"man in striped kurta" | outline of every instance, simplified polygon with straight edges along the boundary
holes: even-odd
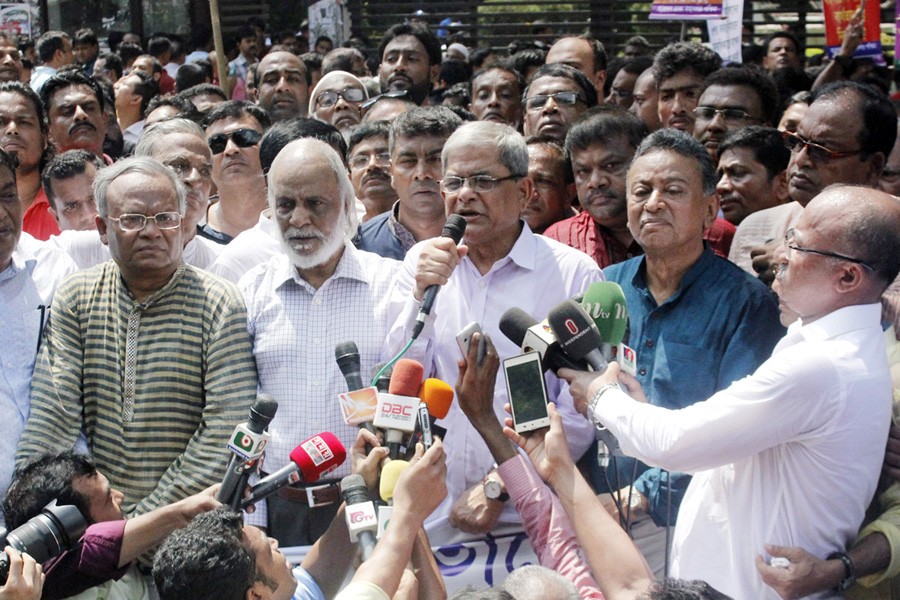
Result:
[[[51,309],[51,318],[33,377],[31,411],[17,453],[18,464],[38,452],[71,449],[82,432],[99,470],[108,476],[111,486],[125,492],[124,512],[130,516],[146,513],[199,491],[222,478],[227,457],[226,440],[236,424],[245,419],[256,391],[256,373],[246,326],[246,311],[239,292],[231,284],[182,263],[183,234],[180,226],[185,206],[185,189],[169,169],[147,157],[135,157],[99,171],[94,184],[100,234],[114,260],[71,276],[60,288]]]

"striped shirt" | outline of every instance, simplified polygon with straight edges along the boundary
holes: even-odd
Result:
[[[96,465],[125,496],[124,512],[139,515],[191,495],[220,480],[228,457],[225,446],[236,423],[245,420],[256,390],[256,373],[246,326],[246,310],[236,287],[190,266],[182,265],[164,287],[143,302],[135,303],[121,278],[118,266],[111,261],[72,276],[58,289],[32,382],[32,407],[17,453],[17,463],[39,452],[72,449],[82,428]]]

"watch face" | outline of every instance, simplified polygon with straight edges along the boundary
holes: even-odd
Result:
[[[500,483],[494,480],[488,480],[484,482],[484,488],[485,494],[487,498],[496,500],[501,496],[502,490]]]

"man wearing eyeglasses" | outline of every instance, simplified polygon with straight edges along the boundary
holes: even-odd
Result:
[[[887,96],[868,86],[849,81],[841,81],[817,90],[807,112],[801,120],[795,133],[786,132],[783,137],[791,155],[787,170],[789,203],[754,213],[743,221],[735,236],[745,246],[751,246],[751,268],[768,284],[774,279],[774,251],[787,229],[793,225],[811,199],[828,186],[837,183],[876,186],[895,142],[897,131],[897,115]]]
[[[406,346],[424,289],[431,284],[443,285],[421,335],[405,356],[419,360],[435,377],[452,382],[458,374],[459,348],[454,336],[473,320],[493,339],[501,359],[520,354],[522,350],[499,331],[499,322],[506,309],[516,306],[540,320],[557,304],[603,278],[600,269],[588,256],[551,239],[533,234],[521,216],[534,187],[528,175],[528,152],[524,138],[509,126],[486,121],[462,124],[443,146],[441,192],[446,213],[461,215],[467,223],[462,245],[458,246],[449,238],[440,237],[420,242],[409,251],[397,276],[391,298],[391,313],[395,318],[386,343],[387,356]],[[490,531],[497,524],[521,523],[512,505],[486,496],[481,482],[494,465],[482,439],[455,404],[442,424],[448,428],[446,439],[449,499],[432,515],[427,526],[431,541],[439,544]],[[553,376],[548,374],[548,396],[559,405],[572,453],[578,459],[593,441],[593,430],[573,411],[566,388]],[[494,391],[494,408],[499,416],[508,397],[504,378],[498,376]]]
[[[206,136],[212,155],[212,180],[218,190],[218,201],[212,203],[206,213],[206,224],[199,229],[199,235],[220,244],[227,244],[239,234],[257,224],[261,212],[267,207],[265,180],[259,157],[260,150],[259,143],[270,123],[268,113],[252,103],[233,100],[215,106],[205,117]]]
[[[357,198],[367,209],[361,220],[364,223],[390,210],[398,198],[397,193],[391,185],[391,179],[389,143],[390,124],[382,121],[361,124],[352,130],[348,142],[348,162],[350,177]]]
[[[313,117],[332,125],[345,134],[349,134],[351,128],[360,123],[362,118],[361,107],[362,103],[368,99],[368,93],[362,82],[352,74],[342,71],[332,71],[321,78],[313,90],[310,97],[309,114]]]
[[[538,69],[533,75],[524,95],[524,108],[523,131],[525,136],[533,136],[540,135],[549,137],[563,144],[569,128],[578,116],[597,104],[598,98],[595,88],[583,73],[569,66],[562,64],[546,64]]]
[[[19,463],[40,452],[71,450],[83,432],[97,467],[109,478],[111,485],[124,493],[123,513],[132,516],[142,514],[199,492],[220,480],[228,454],[222,450],[234,425],[245,417],[256,392],[256,372],[247,330],[245,306],[236,287],[184,263],[182,222],[186,204],[184,187],[170,168],[144,156],[128,158],[98,171],[94,184],[99,235],[108,246],[113,260],[71,276],[57,292],[32,381],[32,407],[16,457]]]
[[[577,406],[595,422],[609,427],[625,453],[659,466],[695,472],[679,511],[672,553],[673,577],[701,579],[733,598],[779,598],[767,585],[793,578],[810,563],[780,568],[769,564],[769,556],[784,556],[785,546],[800,546],[817,558],[831,557],[818,588],[796,590],[789,597],[831,598],[853,584],[855,562],[845,554],[848,541],[853,540],[877,487],[892,412],[891,379],[880,320],[880,297],[900,269],[900,203],[892,196],[864,187],[834,186],[810,201],[787,238],[777,269],[781,307],[799,315],[764,363],[753,373],[707,399],[677,411],[648,406],[632,399],[644,396],[640,386],[630,383],[619,390],[617,364],[600,375],[565,370]],[[856,566],[874,558],[857,555]]]
[[[725,68],[714,72],[708,76],[704,82],[704,89],[693,112],[695,120],[693,135],[706,149],[714,163],[718,163],[718,147],[728,133],[750,125],[760,125],[773,126],[778,108],[778,95],[774,83],[765,75],[756,69],[742,68]]]

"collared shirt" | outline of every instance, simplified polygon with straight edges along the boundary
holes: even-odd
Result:
[[[496,262],[484,276],[467,256],[462,259],[446,285],[442,286],[424,330],[404,357],[419,360],[425,367],[425,375],[436,377],[453,385],[458,378],[458,363],[461,353],[455,337],[464,326],[475,320],[491,338],[501,359],[521,354],[521,349],[503,335],[498,327],[501,317],[509,308],[518,307],[537,319],[543,319],[555,305],[603,279],[603,274],[589,256],[553,240],[533,234],[523,220],[522,231],[509,254]],[[493,465],[491,455],[481,437],[454,402],[447,417],[437,423],[448,430],[446,437],[448,497],[428,520],[429,534],[435,531],[434,543],[443,543],[445,536],[435,528],[444,526],[452,504],[462,492],[480,481]],[[392,295],[392,314],[396,315],[386,345],[386,357],[391,357],[408,343],[419,304],[413,295],[416,266],[423,242],[411,248],[398,273]],[[546,376],[549,399],[557,401],[573,456],[580,457],[594,439],[594,427],[575,410],[567,386],[551,374]],[[502,407],[508,400],[505,377],[501,369],[497,377],[494,392],[494,410],[501,422],[506,415]],[[520,522],[513,506],[507,505],[501,518],[504,523]]]
[[[782,241],[787,230],[796,222],[803,210],[802,206],[796,202],[789,203],[776,206],[752,213],[745,218],[737,227],[728,256],[729,260],[752,275],[757,275],[752,266],[750,253],[753,248],[763,245],[771,241]]]
[[[10,265],[0,273],[0,329],[3,333],[3,340],[0,344],[0,403],[2,410],[0,417],[0,436],[7,441],[6,449],[0,456],[0,495],[5,495],[11,479],[16,443],[22,433],[29,410],[30,385],[41,332],[50,314],[50,304],[57,286],[77,268],[71,259],[58,249],[48,248],[23,231],[13,253]]]
[[[28,233],[38,240],[45,241],[52,236],[60,233],[60,229],[56,220],[50,212],[50,205],[44,189],[40,187],[32,205],[24,212],[22,230]]]
[[[254,227],[239,234],[232,242],[225,246],[216,244],[221,250],[215,261],[209,268],[210,272],[227,280],[236,283],[248,272],[258,265],[265,263],[273,257],[282,254],[283,250],[279,239],[280,233],[275,222],[268,216],[269,210],[265,209],[260,215],[260,219]]]
[[[256,392],[256,375],[246,323],[245,306],[235,286],[183,263],[165,286],[141,302],[134,301],[115,262],[111,261],[73,275],[58,289],[33,379],[31,412],[16,455],[19,463],[39,452],[71,449],[82,429],[96,465],[125,496],[124,511],[130,515],[141,514],[191,495],[220,480],[229,454],[224,448],[235,425],[245,419]]]
[[[682,278],[678,290],[660,306],[656,302],[646,280],[646,257],[640,257],[606,268],[605,277],[622,285],[629,314],[629,345],[637,352],[637,378],[651,403],[671,409],[679,409],[705,399],[751,373],[771,355],[772,350],[785,331],[779,321],[778,307],[773,294],[760,282],[706,248]],[[663,526],[674,521],[689,478],[681,474],[670,474],[638,463],[635,487],[650,500],[650,512],[656,524]],[[630,485],[635,469],[635,460],[618,456],[615,461],[620,486]]]
[[[701,579],[733,598],[779,598],[775,591],[763,584],[753,561],[756,554],[766,556],[764,544],[802,547],[819,558],[844,549],[854,539],[878,483],[891,416],[891,384],[878,304],[843,307],[809,324],[794,323],[766,362],[754,373],[704,401],[676,411],[636,402],[616,389],[603,394],[594,414],[611,429],[626,453],[665,468],[695,473],[681,506],[672,549],[672,576],[684,579]],[[828,592],[812,597],[831,597]]]
[[[596,223],[586,210],[575,216],[550,225],[545,231],[543,235],[586,253],[602,268],[643,254],[642,248],[634,241],[627,247],[606,228]]]
[[[244,81],[246,81],[247,74],[249,67],[251,64],[243,54],[238,54],[237,57],[228,63],[232,74]]]
[[[354,239],[354,244],[360,249],[398,260],[403,260],[406,254],[416,241],[412,233],[398,221],[399,209],[399,199],[393,206],[391,210],[378,215],[360,225],[357,235]]]
[[[111,259],[109,247],[102,242],[97,231],[81,231],[67,230],[53,236],[46,243],[62,250],[74,260],[80,270],[94,267]],[[182,256],[184,263],[207,271],[217,257],[222,246],[196,236],[185,245]]]
[[[259,391],[278,399],[279,408],[269,428],[271,439],[266,451],[265,468],[272,471],[288,463],[290,453],[296,445],[323,431],[333,432],[348,449],[355,440],[359,429],[345,424],[337,395],[349,390],[334,357],[335,345],[347,341],[355,342],[360,352],[362,373],[365,379],[379,359],[387,332],[387,298],[392,278],[400,263],[358,250],[347,242],[334,274],[317,290],[305,281],[283,253],[250,271],[239,283],[248,308],[248,326],[259,376]],[[346,463],[330,476],[341,477],[350,473],[350,463]],[[263,502],[252,516],[254,522],[265,517]]]
[[[41,90],[46,81],[56,74],[57,69],[44,65],[40,65],[33,68],[30,81],[30,85],[35,92],[40,95]]]

